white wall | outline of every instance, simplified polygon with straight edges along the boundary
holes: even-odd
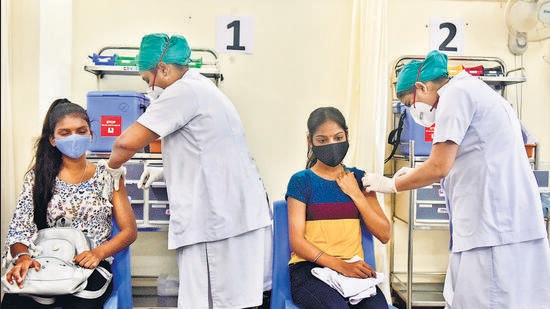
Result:
[[[85,106],[86,93],[91,90],[107,90],[146,89],[139,78],[107,78],[99,83],[95,76],[83,70],[86,57],[104,46],[117,45],[139,46],[140,38],[148,32],[184,33],[192,47],[215,47],[215,17],[221,15],[241,15],[254,17],[255,52],[251,55],[221,54],[221,67],[225,78],[220,87],[232,100],[240,113],[246,129],[248,141],[272,200],[283,198],[289,177],[305,165],[306,144],[305,140],[307,116],[315,107],[325,105],[343,106],[347,87],[346,83],[352,0],[322,0],[313,2],[301,0],[261,1],[238,0],[230,1],[205,0],[123,1],[96,0],[92,1],[72,1],[72,46],[70,63],[71,89],[65,96]],[[530,43],[524,57],[515,57],[508,52],[503,1],[389,0],[388,5],[388,60],[411,54],[426,54],[429,50],[428,24],[430,17],[462,18],[466,20],[465,55],[501,57],[510,70],[523,61],[527,74],[527,82],[522,85],[523,105],[523,121],[540,142],[540,160],[550,162],[550,65],[542,60],[544,43]],[[39,99],[39,60],[39,0],[4,0],[10,1],[12,72],[10,76],[12,99],[13,144],[6,144],[2,130],[2,154],[12,152],[14,168],[12,198],[19,192],[24,172],[30,160],[33,140],[40,132]],[[165,233],[140,233],[138,241],[133,245],[133,274],[138,275],[151,275],[174,270],[173,254],[166,251]],[[437,255],[443,260],[446,255],[447,235],[437,235]],[[2,220],[11,215],[12,207],[2,193]],[[59,73],[53,68],[49,73],[54,79]],[[372,80],[371,82],[389,84],[387,80]],[[420,243],[420,248],[434,246]]]

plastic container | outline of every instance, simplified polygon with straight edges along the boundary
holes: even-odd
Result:
[[[482,65],[478,65],[480,66],[468,67],[464,67],[464,70],[470,74],[470,75],[475,76],[481,76],[484,74],[484,70]]]
[[[179,284],[179,280],[177,274],[170,274],[162,273],[164,274],[160,274],[157,280],[157,295],[160,296],[177,296],[178,294]]]
[[[396,152],[397,154],[409,155],[409,141],[414,139],[414,152],[415,156],[428,156],[431,151],[433,139],[433,134],[435,125],[427,128],[420,125],[415,122],[408,107],[407,107],[400,103],[400,107],[399,105],[393,109],[395,114],[396,111],[400,113],[406,112],[406,115],[403,124],[403,128],[400,137],[400,144]]]
[[[93,61],[95,65],[115,65],[115,62],[117,57],[116,53],[115,55],[99,55],[95,53],[91,56],[87,56]]]
[[[115,60],[115,65],[118,66],[136,66],[136,57],[134,56],[117,56]]]
[[[460,64],[461,65],[448,66],[448,72],[449,76],[454,76],[458,74],[462,71],[464,70],[464,66]]]
[[[495,67],[487,68],[484,67],[484,71],[483,75],[485,76],[494,77],[499,77],[504,76],[503,72],[503,68],[499,66]]]
[[[121,133],[137,120],[149,104],[149,99],[141,93],[133,91],[110,92],[96,91],[90,91],[87,95],[87,111],[91,124],[91,129],[93,136],[93,142],[89,149],[91,152],[110,152],[114,141]]]
[[[196,59],[190,59],[189,66],[191,68],[201,68],[202,66],[203,61],[202,57],[200,57]]]

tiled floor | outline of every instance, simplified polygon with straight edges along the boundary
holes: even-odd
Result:
[[[152,308],[177,308],[177,296],[158,296],[157,283],[157,277],[132,277],[133,308],[149,309]]]
[[[148,308],[146,309],[155,308],[177,308],[177,297],[159,296],[155,296],[133,295],[133,308]]]
[[[153,285],[153,282],[151,282],[140,280],[139,286],[132,286],[133,300],[133,309],[154,309],[177,308],[177,296],[157,296],[157,287]],[[269,309],[269,295],[266,291],[264,294],[264,304],[257,309]]]

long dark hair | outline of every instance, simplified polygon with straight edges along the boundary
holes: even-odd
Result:
[[[47,207],[53,195],[55,183],[55,179],[60,170],[62,161],[62,154],[58,149],[50,144],[50,137],[53,137],[56,124],[64,117],[70,115],[75,115],[80,117],[86,121],[90,127],[90,121],[85,109],[81,106],[73,103],[66,99],[56,99],[50,106],[46,114],[43,124],[41,135],[37,140],[35,144],[35,153],[31,170],[34,170],[35,177],[34,181],[33,192],[34,221],[39,230],[47,227]]]
[[[324,123],[329,120],[336,122],[347,134],[348,130],[345,119],[341,112],[335,107],[321,107],[314,110],[310,115],[307,122],[308,132],[309,137],[312,142],[314,134],[319,127]],[[308,144],[307,158],[306,169],[311,168],[317,162],[317,158],[314,154],[311,147]]]

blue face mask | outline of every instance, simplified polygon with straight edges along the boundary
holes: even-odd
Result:
[[[90,145],[91,141],[91,136],[89,135],[72,134],[71,136],[60,138],[54,138],[56,146],[60,152],[67,156],[75,159],[80,157],[84,155]]]

